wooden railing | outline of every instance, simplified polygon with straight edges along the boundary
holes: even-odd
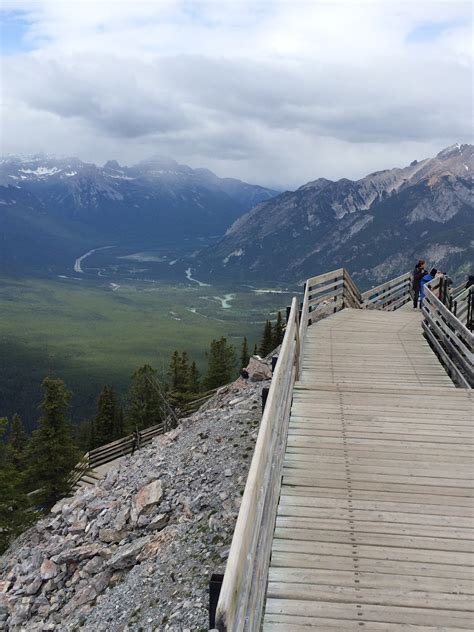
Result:
[[[471,331],[466,326],[466,320],[472,304],[469,300],[470,288],[458,294],[457,299],[458,313],[454,313],[439,299],[441,286],[443,282],[442,278],[436,278],[429,283],[425,284],[425,297],[423,303],[423,309],[424,320],[422,324],[424,333],[454,381],[461,387],[470,388],[474,387],[474,372],[473,363],[474,337]],[[459,312],[464,321],[459,318]],[[465,296],[461,298],[464,292]]]
[[[412,278],[410,273],[406,273],[396,278],[362,293],[362,298],[365,306],[388,311],[392,311],[401,307],[411,299]]]
[[[279,494],[284,453],[286,442],[294,381],[299,372],[300,351],[298,305],[295,297],[292,303],[285,334],[264,410],[239,514],[236,525],[216,613],[216,628],[222,631],[244,632],[258,630],[265,598],[268,565],[270,556],[273,530]],[[258,554],[258,564],[254,563]]]
[[[131,453],[133,449],[134,441],[133,433],[122,438],[99,447],[95,448],[84,454],[81,460],[72,471],[70,479],[72,488],[89,473],[99,466],[109,463],[126,455]],[[149,443],[156,436],[165,432],[168,424],[164,422],[139,431],[139,445],[140,447]]]
[[[464,324],[472,333],[474,321],[473,307],[474,305],[474,287],[472,286],[468,288],[464,288],[459,292],[453,292],[450,299],[450,310],[462,324]]]

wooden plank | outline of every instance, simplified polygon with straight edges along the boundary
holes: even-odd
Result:
[[[342,632],[360,632],[362,623],[364,632],[464,632],[464,629],[451,626],[446,627],[419,625],[383,623],[372,621],[352,621],[333,618],[330,619],[321,617],[315,618],[302,615],[290,615],[268,614],[263,625],[263,632],[307,632],[310,630],[328,630]]]
[[[291,568],[321,570],[350,570],[362,573],[367,571],[380,573],[410,575],[416,577],[431,577],[457,579],[472,581],[472,568],[456,564],[424,563],[414,561],[386,560],[357,557],[357,562],[354,562],[351,556],[343,556],[283,551],[273,550],[272,555],[272,568]]]
[[[361,588],[401,588],[409,590],[417,589],[423,591],[435,591],[441,593],[445,592],[455,594],[474,595],[474,581],[455,578],[446,578],[418,576],[372,571],[336,570],[314,569],[306,569],[279,567],[272,567],[269,572],[269,582],[282,582],[287,581],[312,585],[337,586],[353,586],[357,582]]]
[[[346,531],[332,531],[320,529],[305,528],[302,524],[299,528],[277,525],[274,534],[275,539],[319,544],[323,543],[351,545],[356,544],[358,549],[362,546],[399,547],[405,549],[419,549],[448,552],[474,553],[474,544],[471,540],[464,538],[433,537],[401,534],[380,534],[375,532],[365,533],[359,530],[357,523],[353,522],[352,527],[348,522]]]
[[[274,537],[272,551],[321,555],[321,554],[345,557],[349,557],[355,561],[362,558],[372,559],[428,563],[432,562],[434,555],[432,550],[418,549],[392,546],[388,547],[383,546],[356,544],[355,546],[348,544],[320,542],[314,541],[290,540]],[[472,555],[464,552],[438,550],[435,555],[438,564],[447,564],[463,566],[467,569],[472,566],[474,559]]]
[[[352,490],[351,497],[354,506],[363,509],[397,509],[409,512],[412,504],[415,512],[419,506],[419,512],[434,513],[440,513],[439,505],[445,506],[445,512],[454,515],[474,516],[471,498],[457,497],[439,494],[435,496],[428,494],[424,495],[418,494],[414,497],[411,493],[396,493],[385,491],[367,490]],[[335,488],[329,489],[304,486],[290,486],[282,485],[280,500],[281,504],[287,503],[299,505],[312,501],[320,504],[327,503],[331,506],[347,505],[348,497],[348,490]]]
[[[402,624],[407,623],[419,625],[433,625],[448,626],[456,626],[462,629],[472,630],[472,613],[436,608],[385,606],[364,604],[353,604],[293,599],[277,599],[269,598],[266,604],[266,612],[273,614],[281,614],[298,615],[303,611],[306,616],[336,618],[365,621],[373,621]]]
[[[347,511],[346,516],[338,518],[331,515],[324,517],[320,515],[311,517],[292,516],[292,511],[288,510],[284,516],[282,512],[277,513],[276,526],[296,529],[303,528],[312,529],[316,531],[335,531],[348,532],[354,530],[359,534],[383,534],[404,535],[422,537],[442,537],[452,539],[461,539],[468,540],[473,538],[474,534],[471,524],[461,528],[456,524],[456,520],[452,520],[452,526],[446,523],[439,525],[431,524],[432,520],[423,516],[418,516],[414,519],[406,518],[398,512],[393,519],[378,520],[379,515],[373,516],[374,520],[367,519],[358,512],[353,510],[351,512]]]
[[[443,609],[454,611],[468,611],[472,605],[472,595],[452,594],[446,592],[424,591],[419,589],[413,590],[407,590],[406,588],[390,589],[379,587],[375,588],[367,588],[360,586],[335,586],[327,587],[323,585],[310,585],[285,581],[269,582],[267,592],[268,599],[304,600],[353,604],[412,607],[438,609],[442,603]]]

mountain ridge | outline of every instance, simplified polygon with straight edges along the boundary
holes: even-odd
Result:
[[[4,269],[17,270],[21,263],[19,253],[24,253],[24,268],[61,267],[66,259],[70,260],[70,253],[101,246],[105,243],[137,244],[141,247],[160,246],[164,243],[222,235],[231,223],[244,212],[260,201],[269,199],[276,191],[230,178],[222,179],[207,170],[197,170],[172,160],[155,157],[129,167],[121,166],[116,160],[107,161],[102,167],[73,158],[56,158],[41,154],[24,158],[10,156],[0,160],[0,264]]]
[[[300,282],[312,275],[340,266],[348,267],[364,285],[390,277],[388,270],[395,255],[402,255],[400,262],[404,269],[410,269],[414,258],[420,258],[419,244],[428,249],[436,244],[444,246],[445,255],[431,262],[450,268],[454,276],[468,273],[471,244],[466,244],[466,237],[473,221],[472,176],[474,169],[474,146],[457,144],[444,149],[433,158],[413,162],[407,167],[377,171],[355,181],[344,178],[334,181],[321,178],[305,184],[293,192],[285,192],[268,201],[264,201],[236,220],[222,239],[197,255],[201,274],[244,280]],[[443,243],[443,233],[450,234],[450,243]],[[379,272],[386,259],[387,274]]]

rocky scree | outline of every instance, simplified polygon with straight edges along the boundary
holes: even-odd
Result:
[[[249,366],[250,380],[239,379],[222,389],[195,414],[183,420],[179,427],[158,438],[132,456],[123,457],[96,486],[78,489],[75,495],[56,504],[49,515],[20,537],[0,559],[0,629],[13,632],[24,631],[152,631],[195,632],[208,629],[208,586],[210,574],[224,570],[261,416],[261,392],[271,374],[267,364],[253,357]]]

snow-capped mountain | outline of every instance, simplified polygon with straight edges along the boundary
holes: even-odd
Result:
[[[116,161],[109,161],[102,167],[73,158],[60,159],[43,155],[26,158],[7,156],[0,161],[0,265],[14,267],[24,260],[32,261],[62,260],[62,253],[112,242],[117,244],[138,243],[144,246],[155,246],[179,241],[185,238],[206,238],[212,235],[222,235],[234,220],[257,203],[271,198],[276,192],[262,187],[231,179],[221,179],[211,172],[203,169],[193,169],[168,159],[154,158],[130,167],[122,166]]]
[[[388,278],[411,268],[413,260],[423,256],[429,262],[461,276],[469,271],[472,260],[474,205],[472,190],[474,167],[474,147],[470,145],[454,145],[445,149],[433,158],[412,162],[409,166],[376,172],[356,181],[342,179],[335,182],[323,178],[307,183],[294,192],[287,192],[260,204],[237,220],[228,230],[223,239],[198,255],[202,272],[240,280],[291,281],[296,282],[324,271],[345,265],[364,284]]]

